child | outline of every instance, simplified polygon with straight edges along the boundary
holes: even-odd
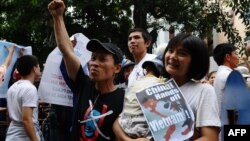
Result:
[[[145,118],[138,102],[136,98],[136,92],[145,88],[149,86],[154,85],[158,83],[163,83],[165,80],[161,77],[162,75],[163,69],[163,65],[162,61],[158,58],[149,61],[145,61],[142,65],[142,67],[145,71],[145,76],[134,82],[128,89],[125,95],[124,106],[123,111],[118,119],[118,122],[114,123],[119,125],[121,125],[120,126],[127,136],[131,138],[142,138],[153,139],[148,126]],[[117,134],[120,132],[115,132],[118,139],[122,139],[123,140],[121,135]],[[114,130],[117,131],[115,127],[115,124],[114,126]]]

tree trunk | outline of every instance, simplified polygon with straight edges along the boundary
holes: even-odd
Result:
[[[140,0],[134,0],[134,5],[133,18],[134,24],[136,28],[142,28],[146,30],[147,28],[147,20],[146,22],[147,14],[145,8],[144,1]]]

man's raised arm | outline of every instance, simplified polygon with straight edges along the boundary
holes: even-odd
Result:
[[[71,42],[65,26],[64,19],[65,4],[64,3],[62,0],[54,0],[49,3],[48,8],[50,13],[53,17],[54,25],[54,29],[56,40],[57,45],[62,53],[65,63],[68,74],[71,79],[74,80],[77,74],[78,70],[80,66],[80,61],[74,53],[73,46],[72,42]]]

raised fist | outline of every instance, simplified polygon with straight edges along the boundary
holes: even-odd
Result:
[[[65,6],[64,2],[61,0],[55,0],[51,1],[48,5],[48,9],[52,16],[56,17],[57,16],[62,16],[64,14]]]

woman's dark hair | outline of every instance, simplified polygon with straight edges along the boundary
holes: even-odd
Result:
[[[37,57],[32,55],[25,55],[21,57],[17,60],[17,62],[16,66],[17,70],[21,76],[26,76],[30,74],[34,66],[37,66],[39,62],[38,61]]]
[[[189,34],[184,33],[180,33],[170,40],[167,47],[164,52],[163,59],[163,63],[165,67],[165,56],[166,52],[170,49],[173,49],[179,46],[181,46],[187,50],[191,57],[191,61],[187,75],[188,79],[191,79],[200,80],[205,77],[209,69],[209,56],[208,49],[204,41],[199,38]],[[165,69],[164,69],[166,77],[168,77],[169,79],[170,76],[166,71]]]

